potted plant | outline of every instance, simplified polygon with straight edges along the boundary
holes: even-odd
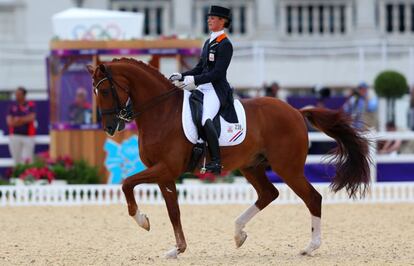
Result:
[[[386,122],[395,121],[395,100],[403,96],[408,93],[408,86],[406,78],[400,73],[395,71],[387,70],[389,71],[384,71],[379,74],[376,78],[374,82],[374,87],[376,92],[379,97],[385,97],[387,104],[387,109]]]

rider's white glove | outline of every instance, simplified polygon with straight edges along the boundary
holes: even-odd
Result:
[[[196,89],[195,81],[194,80],[194,76],[185,76],[184,79],[183,83],[184,85],[183,89],[191,91],[192,90]]]
[[[182,74],[180,73],[172,73],[172,74],[169,78],[170,81],[178,81],[182,79]]]

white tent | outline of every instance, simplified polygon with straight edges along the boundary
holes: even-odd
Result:
[[[52,16],[53,31],[55,36],[56,37],[61,40],[128,40],[142,38],[144,15],[141,13],[114,11],[78,8],[71,8],[58,13]]]

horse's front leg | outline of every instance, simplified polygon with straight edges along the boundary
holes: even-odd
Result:
[[[139,184],[146,183],[156,183],[162,169],[158,164],[154,166],[149,168],[139,173],[133,175],[127,178],[123,182],[122,189],[124,193],[127,202],[129,215],[136,221],[139,226],[149,231],[150,229],[150,225],[149,220],[146,215],[140,212],[136,203],[134,195],[134,187]]]
[[[165,200],[169,216],[171,222],[173,227],[176,240],[176,247],[166,253],[166,258],[177,258],[177,255],[184,252],[187,246],[182,228],[180,217],[180,213],[177,195],[176,186],[173,180],[171,182],[159,184],[159,186]]]

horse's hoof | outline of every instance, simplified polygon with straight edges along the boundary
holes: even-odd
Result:
[[[247,238],[247,233],[244,231],[240,231],[240,233],[236,235],[235,234],[234,240],[235,238],[236,248],[237,248],[241,247]]]
[[[177,248],[174,248],[172,249],[165,254],[165,258],[168,259],[177,259],[177,257],[179,253]]]
[[[143,228],[148,231],[150,231],[150,223],[148,217],[145,215],[144,214],[145,219],[141,226]]]
[[[320,243],[317,243],[311,242],[306,249],[302,250],[300,253],[300,255],[307,256],[312,256],[313,251],[314,251],[320,247]]]
[[[136,221],[138,225],[148,231],[150,230],[150,223],[148,217],[144,214],[138,213],[137,211],[137,214],[133,217],[135,221]]]
[[[300,251],[300,255],[305,256],[311,256],[311,252],[310,254],[309,251],[305,249],[305,250]]]

